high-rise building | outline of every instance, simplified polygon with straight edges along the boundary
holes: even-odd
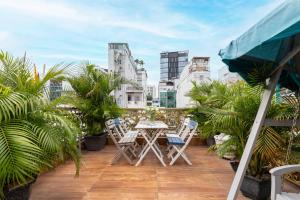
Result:
[[[193,87],[193,82],[197,83],[198,84],[211,82],[210,75],[209,62],[210,58],[208,57],[193,57],[191,61],[187,64],[181,74],[177,84],[176,103],[176,107],[181,108],[185,108],[190,107],[194,104],[193,103],[190,97],[187,95]]]
[[[127,108],[140,108],[146,106],[146,96],[147,74],[145,69],[143,68],[138,69],[138,67],[134,60],[128,45],[127,43],[108,43],[108,71],[111,72],[118,73],[125,78],[125,79],[136,83],[137,84],[122,84],[120,88],[114,91],[115,98],[117,103],[120,107]]]
[[[229,71],[227,66],[223,66],[222,68],[218,70],[218,74],[219,78],[218,76],[219,81],[221,81],[223,83],[229,84],[234,83],[240,80],[243,80],[239,74],[237,73],[233,73]]]
[[[173,108],[177,107],[176,106],[176,92],[175,85],[174,81],[160,81],[159,84],[159,95],[160,107]]]
[[[50,79],[49,86],[49,93],[50,101],[54,100],[62,95],[62,81],[53,79]]]
[[[160,55],[160,80],[163,81],[168,81],[176,79],[178,79],[185,66],[188,62],[188,50],[184,50],[186,51],[166,52],[162,52]]]

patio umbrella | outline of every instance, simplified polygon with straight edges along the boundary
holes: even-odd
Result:
[[[270,77],[263,95],[261,103],[252,127],[237,171],[227,198],[229,200],[236,199],[240,187],[247,168],[258,136],[262,126],[264,125],[265,117],[277,84],[280,83],[280,86],[288,88],[292,90],[299,90],[300,86],[300,10],[300,0],[287,0],[277,8],[261,20],[238,38],[230,43],[227,47],[219,52],[223,62],[227,64],[230,71],[239,73],[248,83],[252,83],[250,74],[254,71],[258,72],[262,71],[264,76],[263,80]]]
[[[249,82],[250,80],[249,75],[255,68],[265,72],[268,76],[273,72],[280,61],[294,48],[300,46],[300,0],[287,0],[277,8],[270,13],[238,38],[230,43],[225,49],[220,50],[219,54],[221,57],[223,62],[227,64],[230,72],[238,72],[242,78]],[[288,70],[284,70],[281,75],[279,82],[281,86],[288,88],[292,90],[297,90],[300,86],[300,80],[298,74],[300,74],[300,69],[290,69]],[[291,66],[296,62],[292,59],[288,64]],[[258,69],[266,66],[269,67],[266,69]]]

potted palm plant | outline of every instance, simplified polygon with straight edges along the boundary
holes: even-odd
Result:
[[[234,168],[237,168],[237,164],[242,154],[252,125],[260,103],[263,87],[261,86],[250,87],[245,82],[238,82],[238,83],[228,86],[220,93],[220,89],[213,85],[211,89],[210,96],[200,98],[205,99],[202,103],[197,105],[197,110],[207,115],[207,120],[203,125],[202,130],[210,132],[221,132],[230,136],[230,139],[218,146],[218,153],[225,155],[226,153],[234,151],[237,158],[234,162],[235,164]],[[268,171],[281,157],[283,142],[282,136],[277,129],[270,127],[264,127],[259,135],[255,149],[242,185],[241,190],[244,195],[253,199],[267,199],[270,194],[270,176]],[[275,99],[274,99],[267,115],[268,118],[287,118],[292,116],[292,107],[285,103],[275,103]],[[215,106],[218,101],[218,107]]]
[[[92,151],[96,150],[100,150],[105,147],[107,133],[106,135],[105,130],[105,121],[111,118],[119,117],[122,111],[116,103],[114,97],[110,94],[117,88],[126,81],[120,76],[116,74],[110,73],[105,72],[97,68],[94,64],[85,63],[81,66],[82,72],[78,75],[67,78],[75,92],[75,94],[69,98],[69,103],[73,104],[81,113],[81,120],[83,124],[83,131],[85,132],[84,141],[85,145],[87,149]]]
[[[215,141],[214,136],[220,134],[214,127],[211,120],[209,120],[210,114],[209,112],[205,112],[203,108],[207,108],[211,107],[215,109],[220,108],[225,104],[225,99],[218,99],[217,97],[225,93],[227,89],[226,85],[223,84],[217,81],[213,81],[215,82],[209,83],[197,84],[196,82],[192,82],[193,84],[193,88],[188,94],[191,98],[196,104],[193,108],[189,109],[188,113],[192,115],[194,119],[198,122],[199,126],[198,127],[199,131],[198,132],[201,138],[206,139],[206,143],[211,149],[215,149]]]
[[[80,132],[79,125],[70,113],[59,110],[56,105],[61,101],[50,102],[44,92],[47,90],[46,84],[50,79],[57,78],[62,78],[65,69],[59,69],[60,66],[53,67],[47,72],[43,78],[39,77],[37,72],[32,72],[30,62],[25,58],[15,58],[4,52],[0,52],[0,153],[0,199],[29,199],[29,187],[35,180],[41,171],[54,166],[58,163],[68,158],[72,158],[75,162],[77,169],[76,174],[79,174],[80,156],[76,143],[77,136]]]

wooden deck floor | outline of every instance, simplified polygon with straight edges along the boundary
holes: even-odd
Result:
[[[83,152],[83,164],[79,178],[74,178],[74,165],[70,162],[40,176],[32,189],[31,200],[63,200],[67,199],[78,200],[87,200],[126,199],[151,199],[168,200],[166,199],[181,200],[185,199],[192,200],[202,199],[209,200],[225,200],[233,177],[233,173],[227,160],[220,159],[212,153],[208,153],[206,147],[194,146],[190,147],[187,152],[193,164],[192,166],[188,166],[181,160],[173,166],[162,167],[158,160],[151,154],[147,156],[141,166],[137,167],[128,165],[124,160],[112,166],[110,162],[117,149],[113,146],[106,146],[104,150],[97,152]],[[239,199],[247,199],[240,196]]]

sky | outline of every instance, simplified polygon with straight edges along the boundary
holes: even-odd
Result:
[[[236,38],[257,22],[269,12],[285,0],[84,0],[0,0],[0,49],[8,52],[15,56],[21,56],[25,53],[41,70],[44,63],[47,68],[61,62],[68,63],[73,62],[90,61],[107,69],[107,43],[112,42],[124,42],[128,43],[134,58],[142,59],[145,63],[145,67],[148,73],[148,84],[157,84],[160,76],[160,51],[172,51],[189,50],[189,60],[194,56],[211,56],[210,66],[212,79],[218,79],[218,69],[224,66],[218,55],[219,50],[226,47],[230,41]]]

